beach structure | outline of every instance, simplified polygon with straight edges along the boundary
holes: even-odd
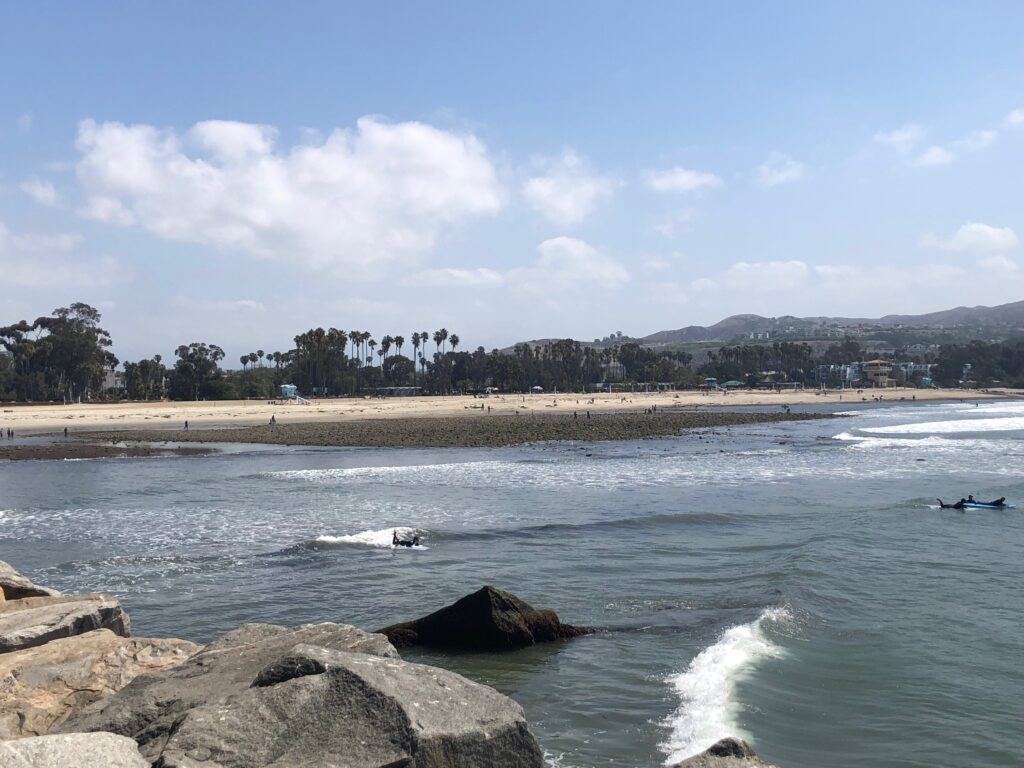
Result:
[[[862,368],[862,373],[865,381],[877,387],[882,387],[893,386],[895,382],[890,383],[890,375],[893,369],[893,365],[890,361],[882,359],[875,359],[864,362]]]
[[[280,401],[297,403],[307,405],[311,404],[311,401],[299,395],[297,386],[293,384],[282,384],[280,387],[280,393],[279,397]]]

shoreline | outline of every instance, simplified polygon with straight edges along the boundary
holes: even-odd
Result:
[[[588,442],[645,439],[678,435],[686,431],[753,424],[838,418],[833,414],[809,413],[771,413],[685,410],[678,411],[598,413],[590,417],[559,414],[543,414],[520,416],[490,415],[323,422],[214,429],[166,430],[140,430],[84,433],[83,439],[114,441],[120,443],[231,443],[341,447],[410,448],[469,448],[502,447],[554,441]]]
[[[12,429],[15,437],[62,435],[66,427],[70,436],[77,436],[84,432],[144,430],[183,433],[186,420],[192,429],[235,428],[268,425],[273,416],[278,425],[312,423],[494,416],[567,415],[604,414],[650,410],[715,412],[739,407],[758,406],[764,407],[881,404],[900,402],[990,401],[1024,397],[1024,391],[996,390],[987,392],[907,389],[879,390],[866,389],[835,391],[733,391],[728,394],[691,391],[647,393],[547,394],[520,395],[498,394],[485,397],[466,395],[403,397],[395,398],[349,397],[318,400],[309,405],[283,404],[263,400],[233,401],[171,401],[86,404],[0,404],[0,430]]]

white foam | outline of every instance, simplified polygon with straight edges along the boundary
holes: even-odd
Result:
[[[722,738],[729,736],[745,737],[738,723],[740,705],[736,698],[736,686],[761,660],[782,657],[783,650],[771,642],[763,630],[764,623],[789,618],[789,612],[783,608],[766,609],[755,621],[727,629],[715,644],[705,649],[695,657],[685,671],[670,677],[668,681],[681,700],[680,707],[663,723],[672,731],[660,747],[668,756],[664,764],[670,765],[700,753]]]
[[[1009,431],[1024,430],[1024,417],[1020,416],[1006,416],[1008,417],[967,419],[902,424],[877,427],[866,427],[861,431],[876,434],[942,434]]]
[[[394,527],[380,530],[368,530],[354,534],[338,536],[323,535],[316,538],[315,542],[319,544],[332,545],[358,545],[382,548],[392,548],[393,534],[396,533],[400,539],[411,539],[416,532],[415,528],[407,527]]]

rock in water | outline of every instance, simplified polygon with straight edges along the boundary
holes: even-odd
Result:
[[[0,600],[14,600],[31,597],[60,596],[58,591],[36,585],[29,580],[4,561],[0,561]]]
[[[0,603],[0,653],[35,647],[56,639],[68,637],[103,628],[122,636],[130,636],[130,619],[113,596],[97,595],[46,597],[30,597]]]
[[[563,624],[553,610],[534,608],[514,595],[491,586],[485,586],[476,592],[460,599],[455,603],[417,620],[394,625],[379,630],[398,648],[416,645],[486,651],[519,648],[542,642],[575,637],[590,633],[594,630]]]
[[[447,671],[401,661],[387,639],[343,625],[323,624],[290,628],[250,624],[213,643],[178,667],[138,677],[119,693],[64,723],[61,731],[104,730],[135,737],[145,758],[163,768],[243,768],[343,765],[349,768],[541,768],[544,760],[519,706],[494,690]]]
[[[169,639],[123,638],[105,628],[76,636],[52,641],[42,646],[0,656],[0,740],[47,734],[70,716],[90,704],[115,693],[141,673],[167,668],[179,664],[201,648],[185,640]]]
[[[752,748],[743,740],[732,738],[725,738],[716,743],[699,755],[694,756],[675,764],[672,768],[775,768],[777,767],[764,761],[756,755]]]
[[[92,733],[77,733],[26,738],[8,742],[0,742],[0,765],[4,768],[149,768],[149,764],[141,757],[134,740],[108,733]]]

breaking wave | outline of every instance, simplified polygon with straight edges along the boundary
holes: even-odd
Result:
[[[716,643],[701,651],[684,671],[667,678],[674,692],[681,700],[680,707],[662,723],[671,730],[669,736],[660,746],[667,756],[665,764],[670,765],[701,752],[722,738],[729,736],[743,736],[738,720],[741,706],[736,697],[736,686],[761,660],[781,657],[785,652],[770,640],[764,631],[765,623],[783,621],[791,618],[787,608],[766,609],[755,621],[727,629]]]

